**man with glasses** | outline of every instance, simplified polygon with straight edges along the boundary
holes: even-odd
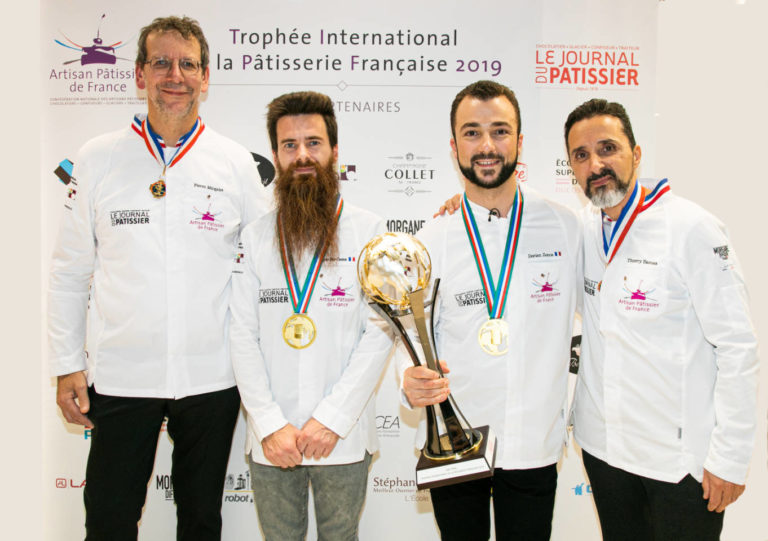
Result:
[[[158,18],[140,32],[136,65],[136,85],[147,93],[148,115],[137,115],[128,128],[95,138],[84,145],[75,161],[76,198],[65,211],[53,259],[49,290],[49,338],[52,373],[58,377],[57,401],[67,421],[93,428],[84,495],[86,512],[86,539],[135,539],[163,420],[174,443],[172,477],[178,520],[178,539],[219,539],[221,534],[221,502],[227,462],[240,402],[229,358],[227,336],[230,275],[237,268],[236,244],[241,228],[266,210],[265,192],[260,192],[256,167],[248,151],[205,126],[198,114],[200,95],[209,88],[208,45],[198,24],[189,18]]]

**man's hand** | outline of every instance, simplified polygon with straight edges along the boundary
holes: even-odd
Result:
[[[447,200],[433,216],[433,218],[443,215],[447,212],[451,216],[455,211],[459,209],[460,205],[461,195],[457,194],[451,198]]]
[[[85,414],[90,410],[90,404],[88,394],[87,380],[85,371],[81,371],[57,377],[57,403],[61,410],[64,417],[68,422],[85,426],[87,428],[92,428],[93,424]]]
[[[339,436],[314,418],[310,418],[302,428],[297,440],[298,449],[302,452],[305,458],[325,458],[332,452],[339,438]]]
[[[298,465],[302,462],[302,456],[297,446],[297,438],[300,432],[296,427],[289,423],[282,428],[262,439],[262,446],[265,457],[273,464],[282,468],[289,468]]]
[[[745,491],[745,485],[740,485],[729,482],[716,476],[705,469],[703,475],[702,485],[703,489],[703,498],[709,501],[708,506],[708,510],[720,513],[724,511],[727,506],[735,501]]]
[[[410,404],[414,407],[421,407],[439,403],[447,399],[450,392],[449,383],[448,379],[440,377],[439,373],[424,366],[413,366],[406,369],[403,376],[403,388]],[[441,368],[444,373],[448,373],[449,371],[444,361],[440,361]]]

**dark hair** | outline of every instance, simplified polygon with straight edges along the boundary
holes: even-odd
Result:
[[[565,123],[564,132],[566,148],[569,148],[568,143],[568,136],[573,125],[577,122],[598,116],[612,116],[616,118],[621,122],[623,131],[633,150],[636,144],[630,120],[626,111],[622,105],[616,102],[609,102],[604,99],[592,99],[579,106],[570,113]]]
[[[451,132],[455,141],[455,132],[456,112],[462,100],[467,96],[475,98],[485,102],[499,96],[503,96],[507,98],[513,106],[515,110],[517,118],[517,135],[520,136],[521,126],[521,122],[519,104],[513,91],[504,85],[491,80],[481,80],[467,86],[456,95],[452,104],[450,116]]]
[[[140,66],[144,65],[147,61],[146,41],[149,34],[155,32],[161,33],[170,32],[178,32],[186,41],[194,37],[197,41],[200,47],[201,55],[200,61],[203,72],[207,67],[209,62],[209,49],[207,41],[198,22],[196,20],[186,17],[167,16],[169,17],[155,18],[152,23],[142,28],[138,41],[138,48],[136,64]]]
[[[309,114],[318,114],[322,116],[326,126],[327,134],[331,147],[337,147],[338,133],[337,124],[332,100],[327,95],[311,91],[300,91],[282,95],[276,98],[268,105],[267,124],[272,150],[276,152],[278,147],[277,134],[277,123],[280,117]]]

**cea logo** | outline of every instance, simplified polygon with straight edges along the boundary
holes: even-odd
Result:
[[[578,496],[587,495],[592,495],[592,489],[590,484],[581,483],[571,488],[573,489],[574,495]]]

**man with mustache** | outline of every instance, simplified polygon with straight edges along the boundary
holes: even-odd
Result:
[[[565,141],[576,180],[591,202],[583,213],[585,257],[582,355],[574,405],[574,429],[591,485],[605,541],[667,539],[699,541],[719,539],[725,508],[741,496],[754,443],[757,374],[756,338],[750,319],[746,293],[739,264],[723,225],[704,209],[671,193],[667,181],[637,180],[642,151],[636,143],[628,116],[622,105],[595,98],[577,107],[565,122]]]
[[[516,178],[515,171],[523,140],[518,102],[512,90],[494,81],[477,81],[456,94],[451,111],[451,147],[466,185],[460,212],[440,218],[424,227],[417,235],[429,251],[433,266],[432,275],[442,280],[433,314],[438,352],[451,370],[448,379],[425,367],[412,367],[406,355],[401,355],[402,386],[411,408],[443,402],[451,391],[469,423],[475,426],[489,425],[497,437],[496,463],[493,477],[430,489],[435,516],[443,540],[478,540],[490,537],[490,500],[493,495],[496,539],[549,540],[557,479],[557,467],[566,437],[567,380],[573,319],[580,285],[581,237],[577,218],[571,210],[547,200]]]
[[[251,153],[205,126],[198,114],[200,95],[209,89],[208,45],[198,24],[189,18],[167,17],[156,19],[140,32],[135,70],[137,87],[147,93],[148,115],[137,115],[128,128],[92,139],[79,151],[73,176],[74,200],[68,199],[52,263],[48,301],[50,362],[53,374],[58,376],[57,400],[66,421],[93,428],[84,492],[87,540],[135,540],[164,417],[174,445],[171,474],[178,517],[177,539],[212,540],[220,538],[222,496],[231,443],[240,403],[229,356],[227,334],[230,277],[234,268],[236,241],[242,227],[266,211],[266,194],[262,189]]]
[[[233,279],[231,346],[234,369],[248,420],[246,451],[249,457],[256,506],[265,540],[303,540],[306,534],[308,488],[311,481],[319,539],[356,539],[360,514],[365,497],[368,468],[377,444],[373,393],[393,343],[389,329],[368,307],[357,280],[356,257],[369,239],[385,230],[379,217],[341,201],[337,172],[337,126],[331,98],[315,92],[295,92],[278,97],[268,105],[267,125],[278,175],[275,187],[277,209],[250,225],[243,232],[244,273]]]

